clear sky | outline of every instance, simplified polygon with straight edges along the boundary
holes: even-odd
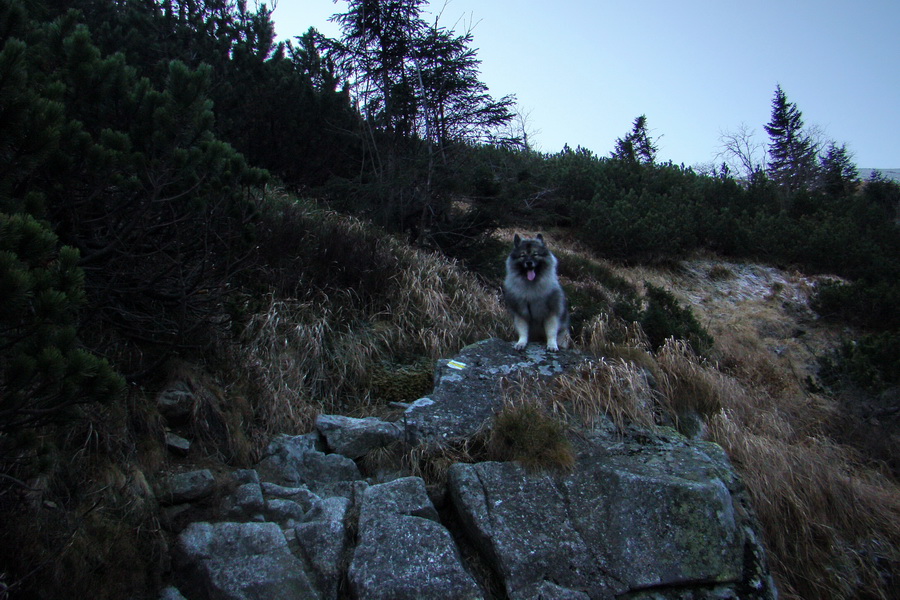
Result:
[[[609,155],[617,139],[629,131],[635,117],[645,113],[652,136],[658,141],[660,159],[692,165],[712,162],[720,148],[720,133],[748,125],[761,143],[768,140],[762,126],[770,120],[773,94],[778,83],[802,112],[806,125],[821,127],[828,139],[847,144],[859,168],[900,169],[900,0],[760,0],[748,1],[654,0],[448,0],[433,0],[426,21],[441,11],[440,24],[461,31],[472,27],[483,79],[495,98],[514,93],[534,132],[530,139],[538,149],[554,153],[565,145],[586,147],[600,155]],[[273,16],[279,39],[300,35],[312,26],[331,38],[341,34],[328,17],[347,8],[345,0],[278,0]]]

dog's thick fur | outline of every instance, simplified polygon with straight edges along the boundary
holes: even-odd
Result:
[[[506,262],[506,275],[503,287],[504,303],[513,317],[518,340],[515,344],[515,350],[523,350],[530,341],[546,341],[547,350],[553,351],[567,347],[569,321],[566,297],[558,281],[556,269],[558,261],[547,246],[541,234],[532,239],[515,234],[513,248]]]

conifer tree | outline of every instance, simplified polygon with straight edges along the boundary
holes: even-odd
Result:
[[[441,150],[452,142],[467,141],[481,141],[487,138],[494,129],[509,122],[513,116],[511,108],[516,100],[512,95],[495,101],[488,92],[488,87],[479,78],[479,61],[475,49],[471,47],[473,40],[471,32],[460,35],[436,25],[418,41],[411,68],[418,79],[423,126],[419,133],[422,137],[434,141]]]
[[[0,461],[6,457],[8,436],[66,418],[74,406],[96,402],[105,403],[116,399],[124,388],[124,381],[112,369],[106,360],[93,355],[79,345],[77,337],[78,314],[85,301],[83,286],[84,272],[78,265],[78,252],[70,247],[59,247],[57,237],[44,225],[26,213],[8,214],[0,212],[0,287],[3,291],[3,300],[0,304]]]
[[[46,48],[37,49],[24,41],[30,37],[28,14],[17,0],[1,0],[0,7],[0,110],[4,123],[0,130],[0,289],[0,466],[7,467],[5,460],[23,432],[67,417],[76,405],[114,400],[123,388],[123,382],[107,362],[82,347],[78,338],[79,314],[85,303],[84,271],[79,265],[79,252],[74,248],[61,245],[45,219],[47,199],[43,189],[47,167],[51,165],[65,129],[65,106],[55,98],[48,97],[29,65],[29,55],[44,53]]]
[[[820,165],[822,184],[826,192],[835,196],[852,193],[859,184],[859,177],[858,170],[853,161],[852,156],[845,144],[839,146],[834,142],[830,142],[825,153],[821,158]]]
[[[764,128],[770,136],[768,168],[769,177],[789,192],[794,192],[807,188],[813,181],[816,175],[816,151],[810,138],[804,131],[804,125],[801,112],[795,103],[790,102],[779,84],[772,102],[771,120]]]
[[[635,119],[632,129],[624,138],[617,139],[615,149],[612,153],[612,158],[643,164],[651,164],[655,162],[658,149],[651,139],[647,127],[647,115],[641,115]]]

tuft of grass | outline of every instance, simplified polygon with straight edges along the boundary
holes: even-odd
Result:
[[[734,271],[725,265],[716,263],[710,267],[707,272],[707,276],[710,280],[717,281],[732,279],[735,277]]]
[[[555,378],[547,385],[546,393],[553,403],[564,408],[566,417],[588,427],[595,427],[605,417],[610,419],[619,431],[624,431],[627,424],[639,424],[646,427],[654,427],[657,417],[657,393],[652,390],[645,370],[640,365],[621,359],[601,359],[585,363]]]
[[[411,402],[423,397],[433,389],[434,375],[434,368],[431,360],[420,360],[414,365],[405,364],[383,363],[375,366],[372,371],[371,378],[371,385],[373,397],[381,403],[386,404],[392,402]]]
[[[249,425],[252,419],[252,410],[247,399],[233,389],[227,390],[207,372],[195,365],[180,361],[171,368],[170,381],[179,382],[193,393],[196,400],[193,411],[188,424],[189,436],[206,455],[232,465],[249,466],[252,462],[254,455],[254,449],[247,435],[250,429]]]
[[[723,397],[733,392],[724,384],[725,380],[719,376],[712,365],[697,355],[686,341],[669,338],[656,355],[657,364],[664,375],[661,382],[664,400],[669,411],[676,417],[690,413],[696,413],[704,417],[709,417],[719,412],[723,406]]]
[[[424,480],[429,490],[434,490],[438,496],[446,490],[449,470],[452,465],[458,463],[472,463],[488,460],[486,448],[489,433],[488,429],[484,429],[469,438],[447,441],[423,443],[407,449],[401,459],[401,465],[403,472],[420,477]]]
[[[580,337],[580,343],[585,350],[596,355],[615,356],[619,348],[632,348],[649,354],[650,348],[650,343],[643,330],[637,322],[616,318],[607,313],[601,313],[589,321],[582,330]]]
[[[517,398],[508,395],[502,408],[494,417],[486,445],[487,456],[492,460],[518,462],[529,471],[570,471],[574,468],[575,458],[571,443],[567,436],[568,427],[560,417],[549,412],[538,398],[520,394]]]

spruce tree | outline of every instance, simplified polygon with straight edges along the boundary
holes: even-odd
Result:
[[[801,112],[795,103],[790,102],[779,84],[772,102],[771,120],[764,128],[770,136],[768,168],[769,177],[789,192],[795,192],[807,188],[813,181],[816,175],[816,151],[810,138],[804,131],[804,124]]]
[[[857,166],[853,163],[852,156],[844,143],[838,146],[835,142],[831,142],[820,162],[821,178],[823,187],[826,192],[835,196],[844,195],[854,192],[859,183],[859,176]]]
[[[615,149],[612,153],[612,158],[643,164],[651,164],[655,162],[658,148],[651,139],[648,131],[646,114],[635,118],[632,129],[624,138],[617,139]]]

